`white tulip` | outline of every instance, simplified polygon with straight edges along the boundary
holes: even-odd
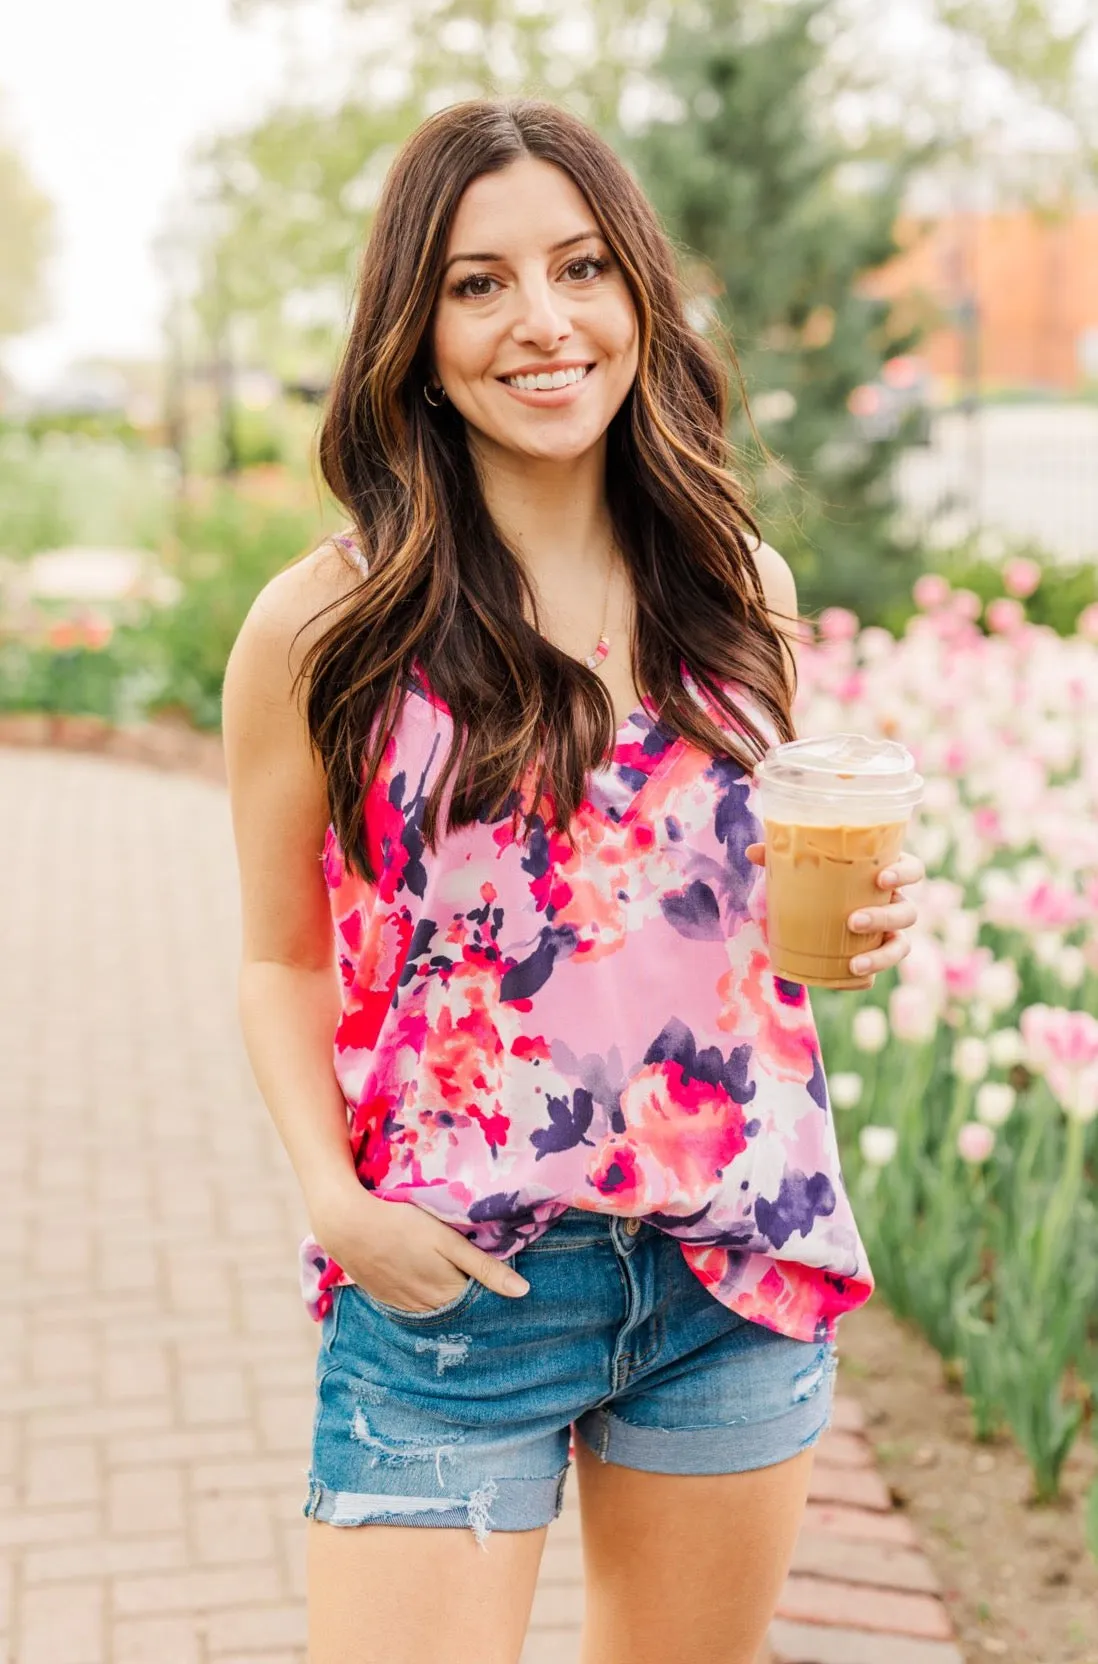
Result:
[[[887,1043],[889,1030],[886,1014],[879,1006],[863,1006],[854,1015],[852,1026],[852,1038],[857,1049],[865,1053],[879,1053]]]
[[[938,870],[943,864],[950,846],[950,833],[943,824],[928,821],[915,824],[909,835],[910,845],[921,857],[929,870]]]
[[[990,867],[981,874],[977,882],[985,901],[1013,896],[1015,892],[1015,883],[1011,875],[1001,867]]]
[[[1050,931],[1036,934],[1033,938],[1033,950],[1036,958],[1043,967],[1056,970],[1064,948],[1062,937],[1059,933]]]
[[[868,1166],[882,1167],[888,1164],[894,1157],[898,1140],[897,1132],[893,1128],[868,1125],[861,1129],[859,1140],[861,1155]]]
[[[943,941],[951,947],[964,951],[970,950],[975,946],[981,921],[978,913],[962,909],[948,915],[943,921],[942,928]]]
[[[1025,1044],[1018,1028],[1009,1027],[998,1030],[989,1036],[987,1045],[990,1061],[995,1067],[1008,1068],[1022,1061],[1025,1054]]]
[[[986,1081],[978,1088],[975,1098],[975,1113],[978,1120],[991,1127],[1000,1127],[1007,1121],[1015,1105],[1017,1092],[1008,1083]]]
[[[991,1008],[985,1001],[975,1000],[969,1006],[969,1025],[977,1034],[982,1035],[986,1034],[992,1026],[994,1019],[994,1013]]]
[[[829,1098],[833,1107],[840,1109],[850,1109],[856,1106],[861,1098],[864,1084],[862,1076],[854,1072],[838,1072],[828,1077]]]
[[[960,1079],[969,1083],[978,1082],[986,1076],[990,1060],[987,1044],[980,1038],[971,1035],[962,1038],[956,1042],[953,1052],[952,1065],[954,1074]]]
[[[996,1013],[1010,1009],[1016,1002],[1020,985],[1015,961],[1008,959],[992,961],[980,975],[978,981],[978,996]]]
[[[1063,987],[1068,990],[1074,990],[1080,987],[1087,974],[1087,962],[1082,949],[1073,945],[1067,945],[1061,948],[1058,961],[1054,967],[1058,979]]]

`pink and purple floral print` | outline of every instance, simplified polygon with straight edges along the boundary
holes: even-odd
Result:
[[[679,1240],[686,1263],[716,1299],[739,1314],[795,1339],[832,1341],[839,1316],[869,1299],[874,1282],[843,1184],[816,1028],[805,987],[775,979],[768,965],[764,875],[743,853],[760,835],[749,777],[737,762],[708,755],[640,707],[620,726],[608,767],[594,772],[572,827],[575,847],[553,830],[549,804],[538,805],[529,838],[516,831],[511,809],[529,802],[532,780],[524,781],[503,814],[443,836],[434,855],[421,836],[425,802],[451,741],[451,718],[418,667],[366,803],[366,831],[379,882],[371,887],[350,871],[330,827],[323,852],[344,1005],[333,1044],[335,1070],[348,1105],[349,1131],[361,1183],[378,1197],[420,1205],[489,1252],[503,1257],[538,1237],[568,1206],[643,1218]],[[312,1236],[300,1250],[302,1293],[315,1320],[328,1312],[333,1285],[352,1281]],[[687,677],[688,688],[722,726],[728,721]]]

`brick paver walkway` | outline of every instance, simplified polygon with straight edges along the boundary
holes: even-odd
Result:
[[[227,798],[216,782],[102,758],[0,747],[0,1210],[6,1274],[0,1287],[0,1661],[14,1664],[305,1664],[302,1514],[317,1334],[297,1295],[295,1251],[307,1224],[296,1181],[250,1076],[235,1017],[236,887]],[[819,1452],[810,1506],[771,1640],[772,1664],[961,1664],[931,1573],[873,1468],[854,1405],[843,1400]],[[574,1479],[563,1516],[551,1529],[523,1664],[574,1664],[582,1606]]]

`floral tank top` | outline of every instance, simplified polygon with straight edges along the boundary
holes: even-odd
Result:
[[[447,787],[435,853],[421,836],[425,804],[454,732],[449,713],[416,667],[365,805],[366,837],[379,882],[372,886],[351,871],[329,826],[323,856],[343,998],[333,1051],[358,1175],[376,1197],[419,1205],[489,1253],[505,1258],[541,1235],[569,1206],[643,1219],[677,1239],[689,1267],[716,1299],[741,1316],[796,1339],[832,1342],[839,1316],[869,1299],[875,1285],[844,1188],[818,1037],[806,988],[774,977],[768,959],[764,874],[743,853],[761,834],[750,777],[737,761],[711,756],[663,725],[646,703],[621,723],[607,766],[594,771],[571,827],[575,848],[537,813],[526,838],[510,812],[446,833]],[[300,1244],[301,1289],[310,1314],[319,1321],[332,1305],[331,1287],[353,1281],[311,1235]],[[726,733],[728,721],[682,667],[685,686]]]

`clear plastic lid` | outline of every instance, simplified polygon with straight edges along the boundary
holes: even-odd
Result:
[[[772,748],[754,769],[755,782],[762,788],[796,800],[844,802],[853,804],[872,799],[908,812],[922,800],[924,780],[917,772],[913,755],[899,742],[849,732],[794,741]]]

